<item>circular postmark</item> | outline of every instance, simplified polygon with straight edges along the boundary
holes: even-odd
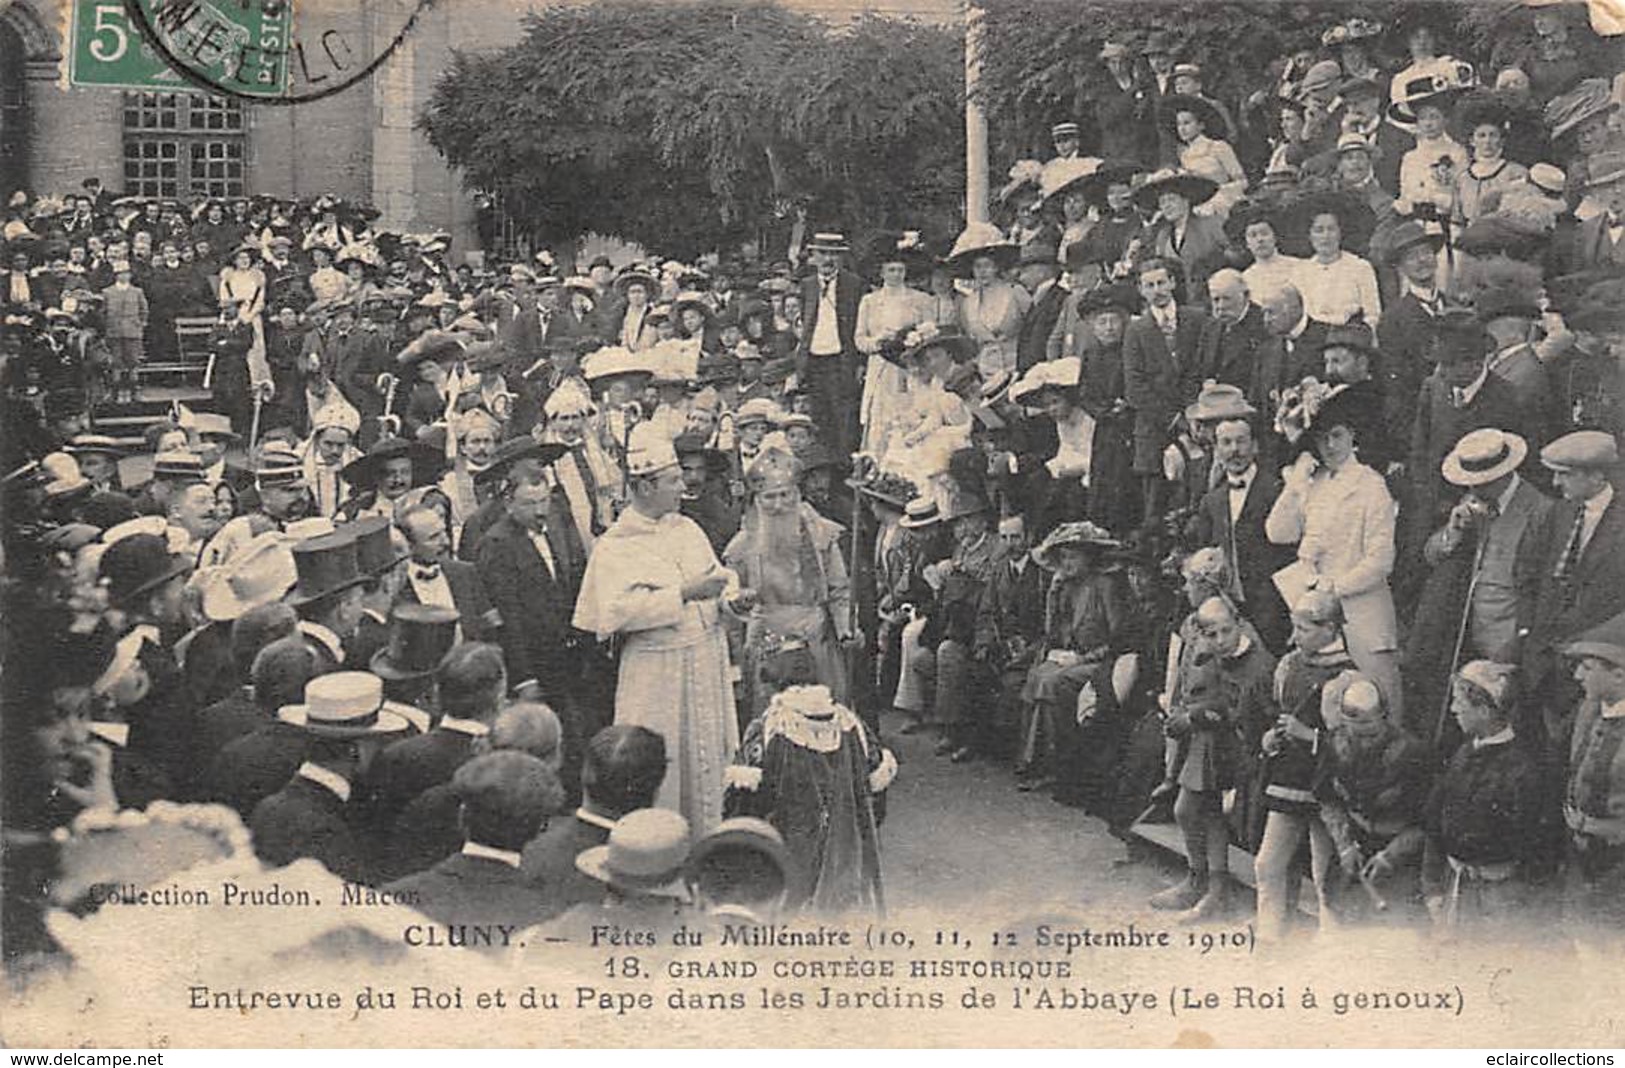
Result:
[[[435,0],[123,0],[127,17],[156,56],[183,79],[204,91],[253,103],[295,105],[325,99],[368,79],[402,44]]]

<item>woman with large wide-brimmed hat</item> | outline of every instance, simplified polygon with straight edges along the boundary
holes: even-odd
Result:
[[[859,303],[853,339],[859,351],[874,357],[883,348],[900,340],[910,329],[930,318],[931,304],[929,295],[908,285],[910,274],[928,269],[929,259],[919,231],[883,232],[873,244],[871,256],[879,273],[880,287],[864,295]],[[888,359],[869,359],[860,403],[861,451],[883,456],[893,414],[909,389],[906,370]]]
[[[1283,472],[1283,489],[1265,522],[1266,535],[1273,544],[1297,546],[1297,562],[1277,573],[1275,581],[1286,603],[1295,604],[1308,591],[1330,592],[1340,600],[1345,621],[1344,636],[1349,654],[1359,668],[1374,680],[1395,717],[1403,715],[1403,701],[1397,663],[1398,631],[1389,578],[1394,566],[1396,508],[1383,476],[1360,460],[1361,450],[1374,444],[1360,439],[1371,432],[1371,422],[1357,397],[1335,393],[1306,415],[1305,424],[1314,445]]]
[[[1099,169],[1101,160],[1091,157],[1053,160],[1046,168],[1039,186],[1040,207],[1056,218],[1052,224],[1060,229],[1054,259],[1065,262],[1066,249],[1084,237],[1092,225],[1089,215],[1089,201],[1084,190],[1086,184]]]
[[[1194,209],[1209,201],[1218,192],[1218,184],[1209,178],[1175,169],[1164,169],[1150,174],[1134,195],[1135,202],[1150,218],[1149,235],[1144,241],[1144,254],[1179,262],[1185,281],[1179,302],[1203,305],[1206,301],[1206,279],[1223,261],[1228,244],[1221,218],[1194,214]]]
[[[1019,258],[1019,248],[990,223],[972,223],[959,235],[946,262],[955,276],[969,281],[968,289],[960,294],[957,300],[959,323],[964,332],[978,343],[977,367],[985,377],[1016,367],[1017,341],[1022,321],[1031,305],[1031,297],[1018,286],[1004,280],[1000,274],[1014,266]]]
[[[898,361],[908,369],[909,385],[902,404],[894,410],[880,467],[913,480],[924,496],[943,495],[949,456],[969,441],[971,418],[966,403],[946,387],[954,368],[969,365],[978,350],[975,340],[955,328],[938,328],[935,323],[925,321],[903,336]]]
[[[1145,624],[1124,572],[1108,563],[1109,553],[1123,546],[1105,530],[1089,522],[1069,522],[1054,529],[1033,553],[1033,561],[1054,575],[1047,592],[1042,654],[1028,674],[1021,692],[1022,722],[1017,753],[1018,789],[1029,790],[1054,785],[1074,796],[1096,794],[1107,784],[1087,779],[1113,765],[1120,736],[1121,706],[1131,692],[1138,665],[1135,650],[1143,643]]]
[[[1358,317],[1374,329],[1380,319],[1382,304],[1374,269],[1368,261],[1353,250],[1367,248],[1376,222],[1370,208],[1356,197],[1337,191],[1326,191],[1309,194],[1294,205],[1291,215],[1295,232],[1307,235],[1311,255],[1297,273],[1296,284],[1310,319],[1336,326]]]
[[[1165,98],[1159,113],[1174,135],[1181,168],[1187,173],[1207,178],[1217,185],[1214,195],[1193,209],[1199,214],[1225,218],[1230,208],[1247,190],[1247,178],[1234,149],[1223,137],[1227,126],[1222,112],[1210,101],[1200,96],[1175,94]]]

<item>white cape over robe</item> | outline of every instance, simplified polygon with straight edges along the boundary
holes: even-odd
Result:
[[[686,584],[711,572],[728,573],[730,590],[737,589],[737,579],[721,567],[702,529],[691,520],[674,512],[655,521],[630,507],[597,542],[590,556],[575,614],[574,625],[604,638],[616,633],[623,638],[613,722],[649,728],[665,737],[671,764],[656,803],[684,814],[695,837],[712,830],[721,820],[725,770],[740,742],[720,602],[683,602],[681,590]]]

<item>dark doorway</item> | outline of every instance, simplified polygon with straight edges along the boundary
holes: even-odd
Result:
[[[29,122],[26,97],[26,53],[23,40],[14,28],[0,19],[0,194],[9,198],[11,192],[25,186],[28,173],[28,144]]]

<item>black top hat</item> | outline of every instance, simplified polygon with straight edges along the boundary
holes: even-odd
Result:
[[[459,614],[455,609],[431,605],[404,603],[393,607],[390,613],[390,631],[388,645],[373,656],[369,666],[372,673],[386,680],[395,681],[424,678],[435,673],[456,642]]]
[[[410,458],[413,468],[413,486],[425,485],[440,477],[445,467],[445,455],[424,444],[397,437],[381,439],[362,457],[345,466],[341,471],[342,478],[358,491],[374,490],[385,461],[397,458]]]
[[[359,569],[356,534],[350,530],[342,530],[297,543],[292,549],[298,577],[295,587],[285,600],[292,606],[304,605],[359,584],[368,578]]]
[[[355,536],[358,571],[368,577],[376,576],[394,566],[401,558],[392,540],[390,520],[384,516],[369,516],[347,524],[345,530]]]
[[[99,564],[99,576],[106,579],[109,601],[115,606],[124,604],[156,588],[168,580],[189,570],[191,565],[185,560],[171,555],[165,538],[152,534],[135,534],[120,540],[106,549]]]

